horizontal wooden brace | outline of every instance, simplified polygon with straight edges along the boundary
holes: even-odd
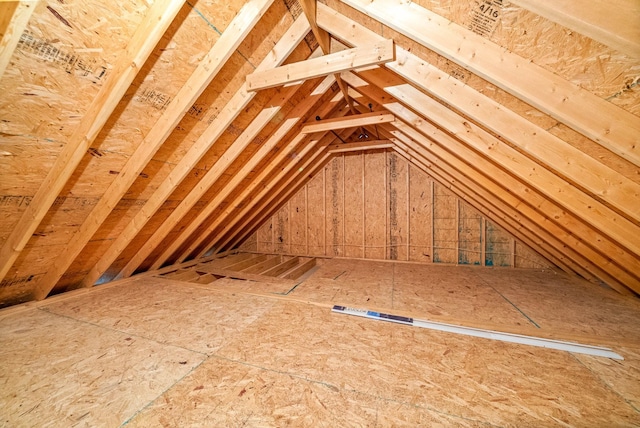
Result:
[[[247,91],[255,91],[283,85],[301,82],[305,80],[378,64],[389,62],[395,60],[395,52],[393,40],[386,39],[372,44],[346,50],[299,62],[289,64],[270,70],[257,71],[246,76]]]
[[[368,113],[324,120],[313,122],[309,122],[302,128],[301,132],[306,134],[310,133],[323,132],[340,129],[393,122],[395,118],[393,114],[380,112],[371,112],[373,113]]]
[[[331,154],[343,153],[348,152],[355,152],[367,150],[374,150],[379,149],[394,148],[394,141],[387,139],[382,140],[373,140],[358,142],[347,143],[333,144],[328,147],[328,152]]]

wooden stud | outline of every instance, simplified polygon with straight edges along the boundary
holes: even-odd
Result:
[[[0,250],[0,281],[4,278],[42,220],[84,156],[131,83],[182,6],[185,1],[159,0],[153,4],[136,30],[124,52],[117,59],[110,76],[92,102],[80,123],[59,155],[25,211]],[[40,299],[45,297],[74,258],[66,263],[66,259],[60,258],[60,266],[47,282],[40,282],[40,290],[36,293]],[[32,3],[28,9],[32,11],[36,4]],[[17,34],[15,44],[21,35]]]

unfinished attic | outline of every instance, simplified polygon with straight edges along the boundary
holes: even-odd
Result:
[[[620,427],[640,425],[640,5],[637,0],[579,2],[539,0],[194,0],[29,0],[0,2],[0,420],[1,426],[541,426]]]

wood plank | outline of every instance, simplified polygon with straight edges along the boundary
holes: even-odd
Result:
[[[637,137],[640,133],[640,118],[594,95],[589,92],[528,60],[510,52],[482,37],[412,2],[401,3],[391,0],[344,0],[346,4],[386,25],[478,75],[511,94],[535,107],[640,167],[640,147],[637,143]],[[334,36],[354,44],[352,36],[354,22],[320,3],[317,12],[319,25]],[[405,55],[396,49],[397,58],[402,59]],[[367,43],[374,39],[368,38]]]
[[[94,99],[82,120],[59,155],[25,211],[0,250],[0,280],[3,279],[21,252],[67,182],[135,77],[182,6],[184,1],[161,0],[154,3],[135,32],[123,53],[118,58],[111,74]],[[54,284],[50,281],[41,288],[52,288]]]
[[[282,259],[281,255],[269,255],[268,259],[244,269],[242,269],[242,273],[248,273],[263,274],[262,271],[268,270],[281,263]]]
[[[387,149],[387,148],[391,149],[395,146],[393,142],[389,139],[385,139],[381,140],[371,140],[358,142],[348,143],[343,143],[333,144],[328,147],[329,153],[336,154],[341,153],[356,152],[368,150]]]
[[[322,120],[311,122],[307,122],[301,131],[302,133],[311,134],[309,133],[323,132],[354,127],[358,127],[368,125],[374,125],[391,122],[395,119],[392,114],[384,112],[373,112],[369,113],[366,113]]]
[[[291,270],[294,266],[298,265],[300,261],[300,257],[293,257],[288,260],[282,262],[276,266],[261,273],[262,275],[269,276],[279,276],[285,272]]]
[[[146,136],[102,197],[61,254],[54,261],[52,266],[36,285],[35,297],[39,300],[45,298],[103,222],[117,203],[137,178],[145,166],[179,123],[188,110],[202,93],[268,8],[274,0],[250,0],[242,8],[211,49],[200,62],[185,84],[169,104],[156,124]]]
[[[0,1],[0,80],[10,61],[16,47],[26,27],[33,12],[37,6],[40,0],[28,0],[24,1]]]
[[[208,268],[203,268],[198,271],[205,271],[208,273],[218,276],[227,277],[237,279],[256,281],[260,281],[270,283],[280,284],[295,285],[295,281],[289,279],[266,276],[258,274],[237,271],[226,269]]]
[[[635,0],[591,0],[588,5],[576,0],[512,0],[511,3],[521,7],[606,45],[619,51],[640,59],[640,26],[637,22],[640,18],[640,3]]]
[[[296,280],[302,276],[311,269],[316,266],[316,258],[312,258],[302,263],[293,269],[281,275],[282,278]]]
[[[283,85],[301,82],[313,78],[324,76],[367,66],[385,63],[395,59],[393,40],[385,40],[368,45],[345,50],[300,62],[293,63],[278,67],[272,70],[260,70],[246,76],[246,87],[248,91],[256,91]]]

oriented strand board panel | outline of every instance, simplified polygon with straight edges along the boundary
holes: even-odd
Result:
[[[275,296],[267,282],[222,280],[205,285],[147,276],[95,288],[75,295],[58,296],[35,307],[16,307],[0,314],[0,365],[11,368],[0,373],[2,422],[8,426],[41,425],[44,420],[52,425],[169,426],[287,426],[444,426],[449,427],[520,426],[636,426],[639,405],[640,329],[636,321],[640,306],[638,301],[601,288],[586,294],[592,285],[552,271],[499,269],[376,261],[336,259],[325,262],[287,296]],[[594,342],[605,339],[626,359],[617,361],[446,333],[331,313],[331,305],[337,303],[372,308],[374,304],[387,313],[405,313],[420,319],[447,320],[465,325],[490,325],[514,332],[571,335]],[[221,267],[224,259],[210,263]]]
[[[364,215],[364,207],[363,203],[364,187],[363,179],[364,173],[364,154],[351,154],[343,157],[345,167],[344,188],[345,244],[345,251],[344,256],[349,257],[364,257],[364,249],[363,245],[364,239],[364,224],[362,220]]]
[[[459,204],[458,199],[449,189],[439,184],[434,185],[433,206],[433,225],[434,235],[433,250],[434,252],[433,261],[439,263],[456,263],[458,260],[458,220]]]
[[[410,215],[409,220],[409,260],[413,261],[430,262],[432,259],[432,231],[433,223],[432,219],[433,209],[432,192],[433,180],[413,165],[409,165],[409,203],[408,201]]]
[[[344,190],[345,158],[341,156],[333,159],[326,168],[326,204],[327,210],[326,235],[327,239],[326,246],[326,254],[329,256],[344,256],[345,252],[344,250],[345,216],[344,210],[345,206],[344,201]]]
[[[410,232],[409,225],[409,174],[408,170],[409,166],[408,162],[394,152],[387,152],[387,162],[388,214],[387,218],[388,228],[388,252],[385,258],[392,260],[408,260],[409,254],[408,248]]]
[[[410,261],[490,266],[514,266],[514,258],[518,267],[537,268],[552,268],[551,263],[484,217],[445,187],[392,151],[369,151],[339,155],[331,161],[240,246],[243,250],[286,254]]]
[[[365,242],[365,258],[378,259],[384,259],[386,256],[386,233],[387,227],[386,222],[388,202],[387,186],[386,179],[387,171],[385,163],[385,152],[366,152],[365,157],[364,184],[364,222]]]

